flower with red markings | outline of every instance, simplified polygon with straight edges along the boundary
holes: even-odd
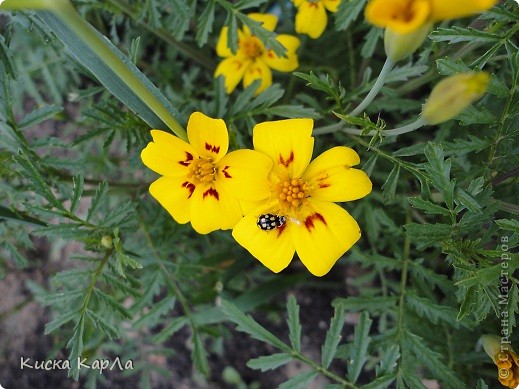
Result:
[[[272,49],[266,48],[262,42],[245,26],[238,32],[238,49],[236,53],[232,53],[228,40],[228,27],[224,27],[221,31],[216,49],[217,55],[224,58],[217,67],[215,71],[215,77],[224,76],[226,92],[231,93],[242,79],[244,88],[248,86],[256,80],[260,80],[260,87],[255,91],[258,95],[272,84],[272,69],[283,72],[292,72],[298,67],[298,60],[296,52],[300,44],[299,39],[294,36],[283,34],[277,35],[276,40],[286,48],[286,57],[277,56]],[[251,19],[262,23],[262,27],[270,31],[274,31],[278,20],[275,15],[254,13],[248,15]]]
[[[241,206],[238,199],[251,201],[263,199],[268,195],[267,178],[272,166],[272,161],[266,156],[254,150],[239,150],[228,153],[229,140],[227,128],[223,120],[210,118],[199,112],[195,112],[190,116],[187,128],[188,143],[168,133],[157,130],[150,131],[153,139],[141,153],[141,159],[145,165],[162,176],[150,185],[149,192],[171,215],[180,224],[190,222],[196,231],[203,234],[220,229],[231,229],[242,216]]]
[[[360,227],[348,212],[334,202],[354,201],[371,193],[372,183],[363,171],[353,168],[360,160],[356,152],[350,148],[341,146],[330,149],[310,162],[313,150],[314,140],[312,135],[313,119],[290,119],[285,120],[260,123],[253,128],[254,149],[269,156],[274,165],[265,188],[260,188],[268,194],[259,202],[241,203],[246,214],[236,225],[233,230],[233,237],[255,257],[273,272],[279,272],[288,266],[296,252],[302,262],[313,275],[320,276],[326,274],[340,257],[360,238]],[[286,222],[277,228],[263,229],[258,227],[258,217],[269,214],[285,218]]]

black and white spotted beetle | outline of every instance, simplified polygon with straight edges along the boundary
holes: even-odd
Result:
[[[259,216],[257,222],[257,226],[262,230],[267,231],[282,227],[286,222],[286,220],[285,216],[280,216],[272,214],[264,214]]]

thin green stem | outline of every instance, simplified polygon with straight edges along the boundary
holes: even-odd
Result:
[[[365,109],[374,99],[377,95],[380,90],[383,86],[388,75],[395,65],[395,62],[388,58],[386,60],[376,81],[371,90],[365,98],[348,116],[357,116],[362,113]]]
[[[92,26],[87,23],[76,11],[74,7],[66,0],[6,0],[0,7],[4,9],[45,9],[53,12],[81,39],[88,45],[90,49],[112,69],[135,93],[180,139],[187,140],[187,135],[185,130],[180,124],[142,82],[124,63],[103,41],[96,33]]]
[[[328,370],[311,359],[297,351],[293,349],[292,355],[296,358],[312,367],[315,370],[325,376],[335,381],[345,388],[352,389],[358,389],[358,387],[352,383],[348,381],[336,374]]]
[[[422,127],[427,124],[424,119],[420,116],[417,120],[407,125],[393,129],[379,131],[373,130],[367,133],[363,133],[363,131],[358,129],[345,127],[343,123],[339,123],[319,128],[313,129],[313,135],[321,135],[334,132],[339,131],[352,135],[369,136],[381,135],[382,136],[395,136],[411,132],[416,130]]]
[[[103,258],[100,262],[91,280],[89,285],[83,298],[83,302],[80,310],[82,317],[86,311],[92,294],[95,288],[98,279],[102,272],[102,271],[113,251],[113,249],[109,249],[111,250],[107,250]]]

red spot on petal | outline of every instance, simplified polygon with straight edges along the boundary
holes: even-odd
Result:
[[[222,171],[222,172],[226,179],[227,178],[232,178],[232,177],[227,171],[227,169],[231,166],[225,166],[223,170]]]
[[[322,215],[318,213],[314,213],[306,218],[304,222],[306,228],[310,231],[315,228],[314,222],[319,221],[323,223],[325,225],[327,225],[326,221]]]
[[[279,163],[284,166],[287,167],[294,161],[294,153],[295,152],[291,151],[289,157],[285,160],[281,154],[279,157]]]
[[[218,153],[220,149],[220,146],[216,146],[205,143],[205,149],[208,151],[215,152],[213,153]]]
[[[285,224],[281,226],[276,228],[277,234],[278,232],[277,237],[279,237],[281,235],[284,230],[286,226],[286,224]]]
[[[309,2],[308,6],[309,4],[309,6],[314,8],[318,8],[318,6],[317,2]]]
[[[219,200],[219,194],[217,190],[213,188],[210,188],[203,193],[203,196],[204,200],[207,196],[211,196],[213,197],[217,200]]]
[[[268,57],[272,59],[276,57],[275,53],[271,50],[269,50],[267,54]]]
[[[319,188],[326,188],[331,186],[330,184],[322,182],[319,182]]]
[[[190,153],[186,151],[185,153],[186,155],[185,160],[177,162],[180,164],[184,166],[189,166],[191,162],[193,159],[193,155]]]
[[[188,199],[191,197],[195,189],[195,185],[192,183],[185,181],[182,185],[182,187],[188,189],[189,192]]]

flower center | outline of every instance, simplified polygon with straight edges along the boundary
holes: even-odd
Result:
[[[216,172],[216,168],[211,158],[207,158],[199,157],[198,160],[194,159],[189,166],[188,178],[196,185],[203,183],[207,183],[215,181]]]
[[[259,56],[263,53],[263,46],[261,42],[258,38],[254,36],[250,36],[240,41],[240,48],[248,58],[255,58]]]
[[[285,179],[287,180],[282,180],[275,186],[275,192],[278,198],[281,210],[286,214],[293,214],[297,213],[301,210],[301,206],[304,205],[311,189],[310,185],[306,182],[300,179]]]

